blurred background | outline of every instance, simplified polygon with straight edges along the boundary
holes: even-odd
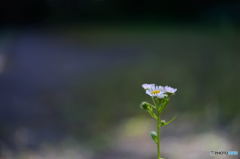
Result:
[[[156,148],[149,136],[149,132],[155,129],[154,122],[139,106],[140,102],[150,100],[141,87],[141,83],[154,83],[178,88],[176,95],[172,97],[171,101],[163,117],[166,121],[177,114],[177,120],[162,130],[161,150],[164,158],[169,159],[206,159],[215,157],[209,155],[209,151],[223,150],[224,151],[235,150],[239,151],[240,141],[240,100],[239,96],[240,66],[240,1],[217,1],[212,0],[206,1],[168,1],[142,0],[138,1],[110,0],[21,0],[9,0],[0,2],[0,159],[7,159],[156,159]]]

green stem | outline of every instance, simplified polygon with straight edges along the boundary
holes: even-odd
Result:
[[[158,115],[157,122],[157,159],[161,159],[160,154],[160,120],[161,122],[160,115],[160,114],[157,110],[157,117]],[[153,102],[156,108],[158,108],[156,103],[153,97],[152,98]]]
[[[157,146],[157,154],[158,158],[156,159],[158,159],[162,158],[160,156],[160,123],[161,119],[160,121],[160,116],[158,113],[157,127],[157,141],[158,139]]]

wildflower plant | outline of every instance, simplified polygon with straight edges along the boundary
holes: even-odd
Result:
[[[174,95],[177,90],[177,89],[167,86],[158,86],[154,84],[143,84],[142,86],[145,90],[147,95],[149,95],[152,99],[153,104],[146,102],[142,102],[140,106],[141,108],[142,109],[146,111],[156,122],[156,131],[151,131],[150,135],[152,139],[156,145],[157,149],[157,159],[162,159],[164,158],[161,158],[160,145],[160,129],[165,126],[169,124],[175,120],[177,118],[175,117],[174,117],[170,120],[169,121],[161,120],[162,115],[161,117],[163,111],[164,111],[168,104],[171,96]]]

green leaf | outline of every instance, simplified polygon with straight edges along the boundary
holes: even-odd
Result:
[[[164,99],[165,98],[161,98],[153,97],[153,99],[157,106],[159,106],[163,103]]]
[[[149,103],[147,102],[142,102],[140,106],[140,108],[148,112],[150,116],[156,120],[158,119],[158,118],[154,111],[155,107]]]
[[[159,143],[158,142],[157,133],[155,131],[151,131],[150,135],[155,144]]]
[[[168,99],[167,97],[163,99],[160,104],[158,108],[158,112],[160,113],[163,112],[163,111],[166,107],[169,101],[169,97]]]
[[[175,115],[172,119],[167,122],[166,122],[162,120],[161,120],[160,124],[162,125],[160,125],[161,127],[164,126],[168,125],[173,122],[176,118],[176,117]]]

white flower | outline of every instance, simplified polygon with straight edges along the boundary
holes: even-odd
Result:
[[[152,97],[154,97],[163,98],[167,96],[167,94],[165,94],[165,90],[164,87],[160,86],[156,86],[154,85],[148,89],[146,89],[146,94],[147,94]]]
[[[169,86],[165,86],[164,89],[166,93],[174,94],[177,90],[176,88],[173,88]]]
[[[155,87],[155,84],[142,84],[142,87],[146,90],[150,89]]]
[[[152,97],[163,98],[168,96],[169,95],[173,94],[178,90],[175,88],[173,88],[169,86],[158,86],[154,84],[142,84],[142,87],[146,90],[146,94],[147,94]]]

